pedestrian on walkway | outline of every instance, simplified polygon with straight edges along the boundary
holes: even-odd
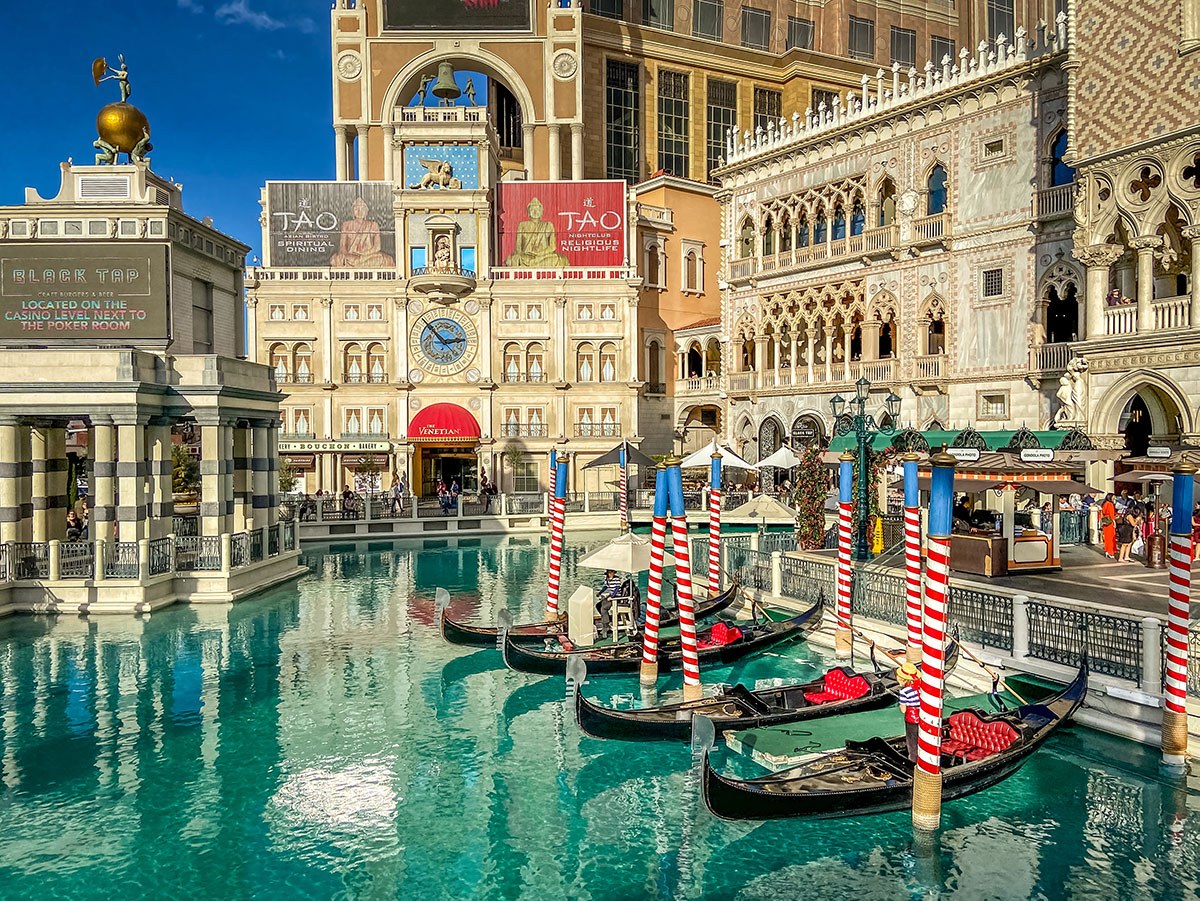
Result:
[[[1137,532],[1138,518],[1135,512],[1128,510],[1123,514],[1121,514],[1117,529],[1118,555],[1117,559],[1121,562],[1132,562],[1129,557]]]
[[[1106,558],[1115,558],[1116,550],[1116,523],[1117,513],[1113,493],[1107,493],[1101,506],[1099,524],[1102,532]]]

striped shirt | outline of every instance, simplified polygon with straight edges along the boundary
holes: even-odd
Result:
[[[904,713],[905,722],[914,723],[919,722],[920,695],[916,687],[912,684],[900,686],[898,691],[899,703]]]
[[[614,597],[619,594],[622,586],[622,581],[615,573],[613,576],[604,580],[601,587],[600,598],[605,596]]]

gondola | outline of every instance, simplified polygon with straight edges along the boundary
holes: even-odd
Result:
[[[565,674],[567,659],[576,655],[586,662],[588,675],[637,672],[640,667],[643,652],[641,640],[575,649],[540,649],[519,645],[507,639],[502,649],[507,667],[518,671],[548,675]],[[697,632],[699,661],[701,665],[719,665],[729,663],[786,641],[803,637],[820,626],[823,601],[819,599],[809,610],[789,619],[752,625],[748,623],[739,626],[737,636],[722,644],[714,642],[714,628],[726,633],[729,627],[720,622]],[[658,664],[660,671],[680,668],[682,659],[681,641],[679,637],[660,639],[658,647]]]
[[[662,740],[690,740],[692,716],[699,714],[710,718],[718,734],[727,729],[743,730],[882,708],[896,702],[897,683],[894,668],[873,672],[856,673],[847,667],[835,667],[818,679],[806,683],[752,690],[740,684],[729,687],[716,696],[693,701],[639,709],[616,710],[594,703],[577,692],[576,717],[581,730],[592,737],[641,741]],[[947,656],[947,674],[957,665],[960,645],[952,640]]]
[[[846,746],[789,769],[751,780],[730,779],[714,773],[705,755],[702,784],[705,804],[719,818],[759,820],[792,817],[832,818],[900,810],[912,807],[913,765],[907,758],[904,735],[888,738],[875,737],[863,742],[847,741]],[[1070,685],[1041,703],[993,713],[974,708],[954,712],[945,721],[941,762],[944,802],[972,794],[1008,778],[1062,724],[1072,716],[1086,696],[1088,671],[1086,661]]]
[[[445,641],[459,645],[495,647],[498,637],[498,628],[466,624],[451,620],[444,609],[441,616],[441,630]],[[513,625],[507,632],[513,643],[538,645],[566,630],[565,614],[562,618],[535,623]],[[708,602],[700,604],[696,609],[697,621],[720,614],[736,601],[735,585]],[[660,619],[660,626],[673,626],[678,624],[678,613],[676,609],[663,608]]]

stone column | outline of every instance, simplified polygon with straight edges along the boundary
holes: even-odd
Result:
[[[395,129],[394,125],[388,124],[382,126],[384,141],[383,172],[384,181],[391,182],[394,177],[394,141]]]
[[[254,527],[253,516],[253,500],[251,490],[251,430],[237,422],[232,428],[233,452],[232,486],[233,490],[232,531],[240,532]]]
[[[813,382],[813,371],[815,348],[815,335],[810,329],[807,334],[807,379],[810,384]]]
[[[584,170],[583,160],[584,146],[584,128],[583,123],[571,123],[571,150],[572,180],[577,181],[583,180]]]
[[[92,483],[90,487],[90,519],[88,527],[89,538],[111,541],[115,538],[116,511],[115,507],[116,443],[115,429],[111,417],[92,415],[93,434],[90,449],[92,456]]]
[[[268,512],[271,507],[271,489],[270,480],[273,450],[270,446],[268,430],[272,424],[268,419],[256,420],[251,421],[252,439],[249,457],[250,494],[252,506],[249,511],[252,527],[257,529],[268,525]],[[246,433],[249,438],[251,433],[248,429]]]
[[[324,384],[332,383],[333,363],[335,352],[333,337],[332,312],[332,298],[320,298],[319,300],[322,311],[321,333],[324,345],[322,349],[322,375]]]
[[[270,527],[278,523],[279,493],[279,483],[278,479],[279,463],[278,443],[280,424],[277,420],[269,420],[266,429],[264,451],[268,465],[266,470],[267,494],[266,523]],[[258,513],[256,512],[256,524],[258,521]]]
[[[1110,267],[1124,252],[1124,247],[1108,244],[1097,244],[1084,247],[1074,248],[1072,256],[1086,266],[1085,316],[1084,333],[1088,340],[1103,337],[1105,333],[1104,311],[1108,288]]]
[[[117,418],[117,440],[118,450],[116,467],[118,502],[116,519],[118,524],[119,540],[125,542],[134,541],[147,537],[146,484],[149,466],[147,462],[145,427],[148,417],[139,416]]]
[[[20,431],[26,428],[14,417],[0,417],[0,541],[4,542],[21,540],[21,482],[20,475],[22,466],[21,451],[22,445]]]
[[[860,323],[861,333],[861,361],[866,362],[871,362],[879,359],[878,346],[880,331],[882,323],[876,320],[867,320]]]
[[[407,301],[402,297],[394,297],[393,301],[394,309],[393,322],[393,383],[404,383],[408,381],[408,322]]]
[[[148,499],[149,537],[153,539],[165,537],[173,532],[173,470],[171,428],[171,420],[165,417],[153,417],[147,427],[147,437],[149,468],[149,495]]]
[[[493,379],[492,340],[492,316],[491,312],[493,305],[491,297],[479,297],[478,301],[480,309],[479,326],[479,346],[481,379],[485,381]]]
[[[832,381],[833,349],[833,336],[832,331],[827,328],[825,334],[825,349],[826,353],[825,360],[825,378],[826,382]]]
[[[534,142],[535,128],[533,124],[527,122],[522,125],[523,132],[522,139],[523,163],[526,175],[526,180],[534,180]]]
[[[560,127],[557,123],[548,125],[549,141],[549,180],[556,181],[561,179],[561,156]]]
[[[215,536],[229,530],[229,515],[232,505],[232,429],[226,420],[213,413],[197,414],[201,432],[201,458],[200,463],[201,485],[201,535]]]
[[[335,141],[335,176],[337,181],[347,181],[347,127],[343,125],[334,125]]]
[[[31,439],[30,446],[31,452],[30,456],[31,478],[29,497],[31,504],[32,541],[37,542],[47,542],[50,538],[48,508],[49,494],[46,465],[47,455],[47,435],[48,427],[39,424],[32,427],[30,431]]]
[[[61,425],[38,426],[32,432],[32,473],[33,541],[48,541],[54,539],[65,539],[65,522],[67,502],[65,430]]]
[[[1200,328],[1200,226],[1193,226],[1182,228],[1182,235],[1191,241],[1191,266],[1189,282],[1190,294],[1190,327],[1195,328]]]
[[[369,180],[369,153],[368,149],[369,143],[368,139],[369,125],[357,125],[357,181],[365,181]]]
[[[247,309],[246,318],[246,359],[251,362],[258,362],[257,333],[257,314],[258,298],[250,294],[245,300]],[[291,369],[290,361],[287,368]]]
[[[1156,235],[1135,237],[1131,242],[1131,247],[1137,251],[1137,302],[1138,310],[1137,319],[1139,332],[1148,332],[1154,329],[1153,291],[1154,277],[1154,252],[1163,245],[1163,239]]]

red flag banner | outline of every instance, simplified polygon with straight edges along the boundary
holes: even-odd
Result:
[[[548,269],[552,268],[625,265],[626,247],[626,184],[621,181],[558,181],[554,182],[504,182],[499,185],[501,265],[516,268]]]

